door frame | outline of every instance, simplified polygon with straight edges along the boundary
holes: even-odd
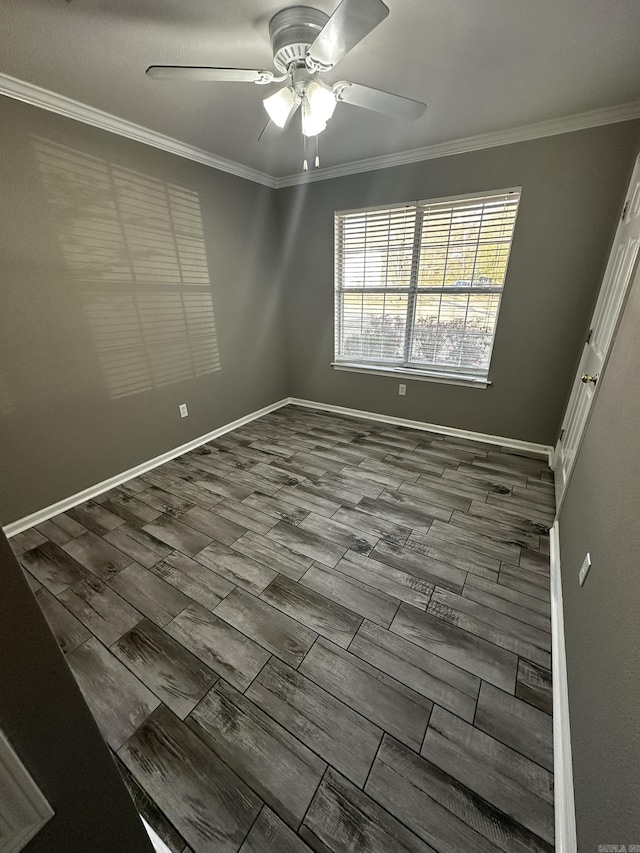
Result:
[[[584,439],[617,335],[632,285],[640,274],[640,248],[636,254],[630,273],[626,281],[610,340],[601,365],[598,381],[593,390],[593,395],[585,418],[581,425],[574,457],[562,487],[556,475],[555,482],[556,514],[557,519],[563,504]],[[631,180],[625,194],[616,229],[609,253],[605,270],[591,316],[590,329],[593,329],[593,319],[600,306],[600,295],[613,260],[619,233],[624,224],[624,216],[631,199],[630,191],[633,185],[633,176],[640,167],[640,154],[638,154],[633,165]],[[563,414],[560,433],[554,448],[551,468],[557,471],[560,463],[562,436],[575,394],[580,388],[581,369],[585,353],[585,349],[589,342],[591,331],[589,337],[585,340],[570,392]]]

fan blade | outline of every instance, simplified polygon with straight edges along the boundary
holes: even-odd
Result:
[[[338,101],[348,103],[366,109],[411,120],[417,119],[423,115],[426,109],[426,104],[397,95],[365,86],[355,83],[338,83],[333,87]]]
[[[266,137],[271,129],[272,123],[270,119],[268,119],[264,126],[259,135],[257,141],[260,142]]]
[[[287,117],[287,118],[283,128],[280,130],[286,130],[290,125],[292,121],[300,106],[300,101],[297,99]]]
[[[342,0],[308,51],[307,62],[312,71],[327,71],[337,64],[346,54],[386,18],[389,13],[388,7],[380,0]]]
[[[252,83],[267,82],[273,81],[274,75],[270,72],[233,68],[201,67],[175,66],[150,66],[145,72],[150,78],[162,80],[175,80],[217,82],[248,82]],[[265,76],[269,77],[265,81]]]
[[[281,134],[289,127],[294,116],[299,108],[300,103],[296,101],[286,120],[285,125],[281,128],[269,119],[263,128],[258,138],[258,142],[265,141],[273,137],[277,134]]]

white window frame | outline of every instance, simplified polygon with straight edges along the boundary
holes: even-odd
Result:
[[[499,318],[501,301],[507,276],[511,251],[522,192],[522,186],[510,188],[428,199],[410,202],[339,211],[335,211],[335,278],[334,305],[335,327],[333,369],[395,377],[400,376],[421,380],[484,388],[490,386],[489,373]],[[429,206],[473,200],[489,199],[516,194],[518,198],[515,217],[505,265],[505,277],[502,285],[458,287],[446,286],[426,287],[418,285],[419,268],[423,221]],[[460,367],[411,362],[410,357],[414,328],[417,296],[424,293],[465,295],[486,293],[498,297],[495,323],[492,334],[487,368]],[[409,287],[343,287],[341,279],[342,233],[340,226],[341,217],[366,213],[414,207],[416,212],[410,279]],[[338,350],[342,337],[342,295],[346,292],[368,294],[407,294],[407,311],[405,325],[404,357],[401,362],[368,359],[356,360],[341,355]]]

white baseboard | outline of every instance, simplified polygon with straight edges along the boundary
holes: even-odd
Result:
[[[7,537],[13,536],[79,504],[94,498],[107,491],[155,468],[201,445],[282,407],[289,404],[392,424],[454,437],[459,437],[506,447],[515,450],[522,450],[551,458],[553,450],[550,446],[514,439],[406,419],[328,404],[288,397],[216,429],[187,443],[92,486],[14,522],[3,528]]]
[[[551,616],[552,624],[553,715],[554,761],[555,849],[557,853],[576,853],[577,848],[574,795],[566,658],[564,629],[562,589],[560,567],[559,525],[557,519],[550,531]]]
[[[505,447],[514,450],[524,450],[547,458],[551,464],[553,450],[551,446],[515,439],[423,422],[411,420],[323,403],[296,398],[289,398],[288,402],[294,405],[397,425],[413,429],[432,432],[453,437],[458,437]]]
[[[4,527],[4,532],[10,537],[159,466],[195,448],[289,404],[307,408],[362,418],[455,437],[466,438],[516,450],[524,450],[553,459],[553,447],[525,441],[410,420],[333,405],[288,397],[247,415],[156,457]],[[553,690],[555,823],[556,853],[576,853],[576,832],[571,750],[567,676],[564,635],[563,607],[560,568],[559,525],[557,520],[550,531],[550,554]]]
[[[227,424],[171,450],[53,504],[3,527],[5,534],[9,538],[79,504],[96,497],[107,491],[155,468],[181,455],[288,404],[290,398],[285,398]]]
[[[144,818],[140,814],[141,820],[154,848],[155,853],[172,853],[169,848],[162,840]]]

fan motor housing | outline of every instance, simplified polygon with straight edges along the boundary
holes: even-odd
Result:
[[[285,9],[277,13],[270,21],[269,30],[275,67],[285,73],[292,63],[304,61],[307,52],[330,17],[319,10],[303,6],[297,6]]]

